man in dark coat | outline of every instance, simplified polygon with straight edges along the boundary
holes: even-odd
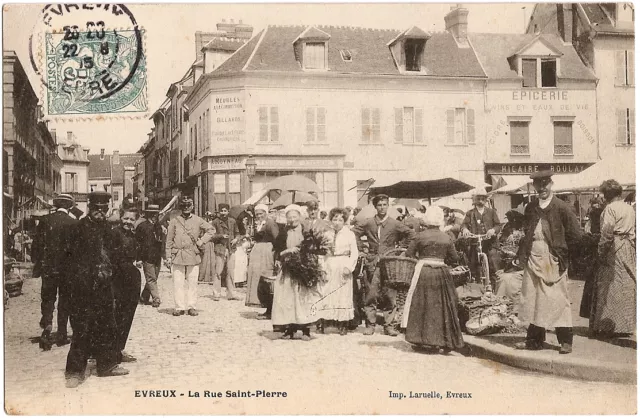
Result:
[[[487,239],[482,241],[482,251],[487,254],[489,265],[489,269],[491,284],[494,285],[496,281],[495,273],[500,269],[500,258],[497,246],[497,242],[496,238],[501,229],[501,224],[497,212],[493,209],[486,206],[487,202],[487,193],[482,189],[478,189],[473,193],[474,208],[467,212],[463,221],[461,229],[461,233],[464,238],[471,234],[478,235],[487,235]],[[468,256],[469,258],[469,267],[473,275],[477,280],[480,276],[477,249],[476,245],[471,245]]]
[[[93,192],[88,195],[88,215],[71,228],[70,236],[69,275],[69,295],[70,317],[73,334],[71,345],[67,358],[66,371],[67,387],[77,387],[84,378],[88,357],[95,356],[98,375],[102,377],[126,375],[130,372],[118,365],[117,329],[114,310],[114,298],[112,286],[113,274],[113,265],[111,259],[113,247],[113,232],[106,220],[111,194],[104,192]]]
[[[138,224],[135,230],[136,237],[138,241],[140,258],[143,264],[143,270],[145,277],[145,286],[140,298],[140,303],[144,304],[148,304],[151,297],[154,309],[160,306],[161,302],[160,294],[158,288],[157,281],[160,270],[162,256],[164,249],[164,235],[162,227],[158,222],[159,206],[151,204],[147,206],[144,212],[144,220]]]
[[[231,300],[241,300],[234,292],[235,286],[229,274],[227,274],[225,269],[227,260],[229,255],[230,244],[239,234],[239,230],[236,222],[233,218],[229,217],[229,205],[225,203],[218,204],[219,213],[219,217],[213,221],[213,226],[216,230],[212,240],[214,243],[214,251],[216,258],[216,274],[214,278],[214,299],[219,300],[221,291],[220,286],[224,275],[227,291],[227,298]]]
[[[352,230],[358,241],[359,251],[363,245],[361,239],[364,235],[369,246],[369,252],[366,256],[364,287],[365,291],[365,303],[366,327],[364,335],[373,335],[376,322],[376,311],[379,304],[384,310],[385,321],[384,328],[385,335],[396,336],[399,334],[395,328],[397,312],[396,301],[397,291],[382,285],[378,263],[381,256],[393,249],[399,244],[406,246],[415,238],[415,232],[407,226],[388,215],[389,203],[389,197],[385,195],[378,195],[373,198],[373,204],[377,211],[377,215],[361,223],[357,223]]]
[[[44,217],[38,224],[34,246],[37,254],[36,261],[41,267],[42,275],[41,298],[41,315],[40,325],[43,330],[40,341],[40,348],[46,351],[51,349],[52,343],[51,339],[52,323],[56,299],[58,295],[57,330],[56,344],[60,346],[68,344],[69,340],[67,336],[67,322],[69,317],[67,287],[66,283],[68,279],[67,258],[68,233],[70,228],[78,222],[70,216],[69,211],[74,205],[74,198],[67,194],[61,194],[52,199],[56,211]]]
[[[254,232],[255,216],[255,209],[254,205],[248,205],[245,210],[240,213],[237,218],[236,222],[238,226],[239,234],[245,236],[243,235],[253,236]]]
[[[552,171],[544,170],[532,174],[533,184],[539,199],[530,203],[525,207],[525,235],[519,247],[517,264],[525,269],[522,284],[522,303],[518,315],[520,320],[529,325],[526,340],[515,345],[517,349],[542,350],[548,328],[555,328],[558,341],[561,345],[560,354],[568,354],[572,352],[573,335],[571,305],[567,283],[570,246],[580,245],[582,234],[578,221],[571,207],[552,193]]]

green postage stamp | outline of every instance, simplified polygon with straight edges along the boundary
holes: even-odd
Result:
[[[102,22],[88,22],[87,27],[65,26],[62,31],[45,34],[45,68],[46,100],[49,115],[80,115],[147,112],[148,108],[147,99],[147,68],[142,43],[144,32],[138,29],[124,30],[107,30]]]

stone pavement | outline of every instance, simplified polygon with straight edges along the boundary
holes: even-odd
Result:
[[[138,358],[138,362],[127,365],[132,374],[122,377],[100,378],[95,375],[95,365],[89,367],[90,375],[80,387],[73,389],[64,388],[64,369],[68,346],[42,353],[38,347],[39,326],[40,279],[25,280],[24,295],[10,300],[5,316],[5,410],[11,414],[293,414],[427,414],[534,413],[555,414],[578,413],[630,414],[636,411],[636,386],[601,382],[587,382],[523,371],[490,361],[459,355],[430,355],[416,352],[400,337],[394,338],[378,334],[367,338],[359,331],[343,337],[331,330],[327,335],[315,335],[310,342],[281,340],[271,330],[271,322],[254,319],[261,309],[246,308],[241,301],[212,301],[210,285],[199,285],[199,317],[172,317],[172,284],[168,272],[162,272],[159,283],[164,303],[159,309],[139,305],[126,351]],[[227,391],[255,392],[260,390],[287,392],[287,398],[247,398],[225,397]],[[144,398],[148,390],[175,390],[176,398]],[[448,392],[471,393],[472,398],[446,398]],[[223,398],[204,397],[206,391],[223,393]],[[409,398],[411,392],[425,393],[426,398]],[[189,397],[197,392],[201,397]]]

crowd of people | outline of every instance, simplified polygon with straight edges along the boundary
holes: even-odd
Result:
[[[105,192],[89,193],[87,214],[78,220],[68,213],[75,205],[70,195],[60,195],[54,200],[55,212],[41,219],[34,242],[36,258],[42,272],[41,347],[46,350],[51,348],[53,312],[58,294],[57,344],[68,344],[67,317],[73,332],[66,368],[67,386],[76,387],[83,379],[88,357],[96,359],[99,376],[117,376],[129,373],[121,364],[137,360],[124,350],[138,304],[162,305],[157,281],[163,259],[173,278],[173,316],[198,316],[198,283],[212,284],[212,300],[220,300],[224,283],[228,300],[241,300],[239,286],[245,287],[244,305],[267,309],[256,318],[271,321],[274,330],[285,339],[294,339],[300,330],[302,340],[311,340],[311,329],[322,335],[327,327],[336,327],[340,335],[346,335],[364,322],[364,335],[373,335],[380,315],[384,334],[393,337],[404,331],[406,341],[426,351],[447,352],[461,348],[464,344],[458,312],[458,294],[449,269],[467,262],[474,278],[478,275],[476,247],[461,252],[460,239],[482,234],[486,239],[481,250],[488,255],[492,290],[517,302],[519,319],[528,326],[526,338],[516,349],[542,350],[547,328],[555,328],[562,354],[572,352],[573,330],[567,283],[571,248],[582,244],[585,236],[571,208],[553,193],[552,171],[541,171],[531,175],[538,198],[527,205],[524,214],[508,211],[506,224],[502,224],[495,210],[488,206],[486,192],[475,192],[474,207],[461,218],[452,210],[438,206],[420,207],[410,213],[390,210],[388,195],[376,195],[370,199],[376,214],[365,219],[349,208],[333,208],[324,216],[316,201],[289,205],[280,214],[263,204],[251,205],[232,218],[228,204],[220,204],[216,215],[195,216],[192,198],[184,196],[178,202],[179,213],[167,223],[160,221],[158,205],[148,205],[142,213],[134,206],[121,207],[116,225],[107,222],[110,195]],[[622,200],[622,188],[613,179],[603,183],[597,265],[586,287],[583,305],[593,333],[610,335],[635,332],[635,210]],[[406,249],[402,256],[417,259],[402,312],[398,312],[397,289],[385,282],[380,260],[400,247]]]

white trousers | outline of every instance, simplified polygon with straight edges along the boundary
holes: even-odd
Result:
[[[197,265],[178,265],[174,264],[172,267],[173,280],[174,284],[174,293],[175,309],[178,310],[196,309],[199,266]],[[186,302],[185,299],[185,280],[187,285],[186,298]]]

